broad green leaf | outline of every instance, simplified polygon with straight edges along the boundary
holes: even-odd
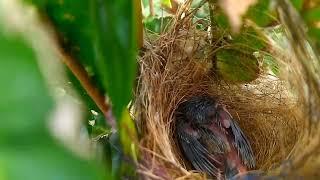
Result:
[[[71,86],[70,89],[75,89],[77,92],[79,96],[73,97],[76,98],[80,98],[80,101],[83,102],[83,106],[85,107],[84,114],[85,112],[87,126],[89,134],[94,139],[101,135],[106,134],[110,131],[110,127],[106,122],[105,116],[104,115],[100,110],[95,103],[81,85],[79,81],[70,71],[66,66],[66,72],[68,73],[69,81],[68,85]]]
[[[238,83],[249,82],[255,79],[259,76],[259,65],[257,59],[252,55],[254,54],[248,54],[237,50],[231,49],[224,49],[217,52],[217,70],[221,77],[227,81]]]
[[[57,179],[66,180],[105,179],[103,171],[91,162],[82,160],[66,150],[50,136],[47,127],[50,112],[52,111],[53,103],[49,95],[41,74],[35,59],[35,55],[31,49],[19,38],[10,36],[4,36],[0,28],[0,82],[3,86],[0,90],[0,115],[2,118],[0,129],[0,178],[13,180],[28,179],[42,179],[53,180]]]
[[[0,127],[0,143],[7,141],[14,137],[21,138],[20,140],[28,139],[27,134],[34,134],[36,139],[41,138],[40,134],[46,131],[40,127],[44,127],[45,123],[42,118],[47,114],[52,106],[51,100],[45,90],[39,71],[35,62],[35,57],[30,48],[26,48],[26,45],[15,39],[12,40],[4,37],[0,29],[0,75],[0,83],[3,85],[0,90],[1,97],[0,106],[0,113],[2,118],[4,119],[3,123]],[[33,105],[37,105],[36,109]]]
[[[98,169],[92,168],[95,166],[83,160],[80,160],[69,152],[63,150],[59,145],[53,144],[43,142],[42,144],[36,143],[31,143],[27,145],[21,145],[17,144],[9,148],[1,148],[0,159],[0,164],[3,164],[2,170],[6,179],[15,180],[33,179],[60,180],[86,180],[99,179],[103,180],[105,177],[99,174]],[[47,140],[53,140],[48,138]],[[104,169],[100,169],[101,171]]]
[[[246,17],[252,20],[258,25],[263,27],[267,25],[273,21],[275,19],[271,18],[273,17],[271,10],[270,12],[270,5],[271,1],[269,0],[258,0],[256,4],[255,5],[250,7],[247,12],[245,16]]]
[[[90,1],[86,0],[80,0],[76,3],[72,0],[63,0],[59,1],[55,0],[25,0],[32,3],[37,6],[40,12],[51,22],[58,33],[61,45],[66,52],[80,62],[87,71],[93,80],[94,83],[102,92],[106,90],[103,87],[101,78],[98,73],[98,68],[93,58],[94,56],[94,48],[92,44],[92,35],[94,32],[91,21],[90,16],[90,12],[88,9]]]
[[[230,26],[228,18],[225,16],[226,15],[222,13],[221,10],[220,10],[213,12],[214,15],[213,16],[214,22],[215,20],[214,25],[216,25],[220,28],[229,30]]]
[[[243,50],[246,49],[246,50],[251,52],[252,53],[265,47],[266,45],[266,38],[256,32],[254,28],[250,27],[247,27],[242,29],[241,33],[237,34],[234,36],[233,37],[232,44],[239,47]]]
[[[95,54],[93,58],[99,69],[98,70],[102,77],[103,84],[107,90],[107,93],[113,104],[113,109],[117,118],[120,119],[123,109],[125,109],[132,96],[132,91],[136,73],[136,45],[134,16],[132,1],[117,1],[117,3],[104,0],[101,1],[95,0],[90,2],[91,19],[94,31],[92,40]]]
[[[95,62],[99,68],[99,72],[103,79],[103,83],[112,102],[113,106],[113,111],[118,121],[118,129],[121,136],[120,140],[122,144],[122,149],[125,154],[126,155],[134,159],[136,155],[126,150],[131,148],[132,144],[137,142],[136,130],[125,128],[128,127],[134,127],[134,123],[131,119],[123,118],[123,112],[126,111],[128,104],[132,97],[132,93],[134,82],[136,75],[136,59],[137,43],[135,35],[136,33],[134,11],[132,1],[122,1],[112,2],[105,0],[100,1],[96,0],[92,0],[90,4],[91,19],[95,32],[92,40],[95,51]],[[121,171],[121,176],[127,173],[125,176],[132,176],[132,173]],[[127,166],[125,162],[121,162],[121,167]],[[114,169],[119,169],[113,166]]]
[[[121,1],[113,2],[105,0],[91,0],[93,1],[82,0],[75,3],[71,0],[56,1],[54,0],[47,0],[46,3],[42,3],[38,6],[41,12],[45,14],[52,23],[60,36],[62,45],[66,52],[79,61],[88,71],[97,86],[110,97],[113,107],[113,112],[120,125],[121,115],[131,99],[136,70],[136,51],[137,47],[136,42],[135,14],[132,1]],[[135,137],[127,137],[130,139]],[[132,121],[126,123],[133,123]]]

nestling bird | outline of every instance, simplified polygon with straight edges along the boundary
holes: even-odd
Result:
[[[195,96],[180,104],[176,112],[176,135],[181,148],[184,155],[196,170],[207,173],[210,176],[219,179],[229,179],[238,174],[245,173],[248,168],[253,168],[255,165],[255,161],[252,149],[248,140],[236,122],[224,106],[209,96]]]

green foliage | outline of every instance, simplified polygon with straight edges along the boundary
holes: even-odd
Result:
[[[3,120],[0,129],[0,179],[8,179],[12,180],[27,179],[46,179],[50,180],[59,179],[66,180],[105,179],[104,173],[91,162],[81,160],[66,150],[60,145],[49,135],[47,127],[47,121],[49,113],[53,107],[53,103],[48,93],[37,65],[33,51],[20,39],[5,36],[0,29],[0,82],[3,86],[0,90],[1,97],[0,106],[0,114]]]
[[[279,67],[279,65],[275,59],[270,55],[265,55],[263,58],[263,62],[266,67],[269,68],[274,75],[278,76],[280,72]]]
[[[117,118],[120,118],[122,112],[126,107],[130,100],[132,95],[133,83],[135,78],[136,68],[136,42],[134,26],[133,22],[134,18],[133,6],[132,2],[121,1],[117,1],[117,3],[106,1],[91,1],[90,7],[91,9],[91,19],[94,31],[92,40],[92,44],[95,49],[94,59],[99,69],[98,70],[102,77],[104,86],[106,87],[108,96],[110,97],[114,107],[114,112]]]
[[[304,19],[307,23],[310,23],[320,21],[320,7],[318,7],[316,8],[310,9],[304,12],[302,15]]]
[[[240,34],[233,35],[232,42],[233,45],[236,46],[240,47],[242,51],[245,50],[250,52],[251,53],[263,49],[265,46],[266,48],[266,38],[257,32],[254,28],[250,27],[246,27],[244,28],[243,28]]]
[[[173,18],[169,16],[165,17],[149,17],[145,19],[144,20],[144,26],[150,31],[154,33],[161,34],[159,33],[163,32],[169,28],[170,24],[171,23]]]
[[[35,62],[35,57],[32,51],[24,44],[20,41],[16,39],[9,39],[4,37],[0,28],[0,54],[1,58],[0,65],[0,80],[2,87],[0,90],[1,94],[0,109],[1,116],[4,120],[2,126],[0,126],[0,139],[2,143],[7,141],[11,138],[22,136],[21,137],[27,138],[26,135],[34,133],[40,134],[46,131],[41,128],[45,126],[45,122],[43,120],[44,116],[48,113],[52,103],[46,91]],[[37,104],[38,108],[29,105],[33,103]],[[21,139],[19,140],[23,141],[25,140]]]
[[[137,140],[136,130],[133,122],[129,116],[124,114],[126,111],[126,107],[130,100],[132,95],[133,83],[135,78],[136,68],[136,41],[134,28],[133,5],[131,1],[127,2],[121,2],[117,3],[106,1],[91,1],[91,16],[95,31],[93,41],[95,49],[95,59],[98,65],[100,74],[103,78],[103,82],[108,92],[107,92],[113,104],[113,109],[117,119],[120,133],[120,139],[122,143],[122,147],[125,154],[133,158],[135,157],[137,152],[132,153],[131,148],[134,147]],[[121,171],[122,175],[129,172]],[[125,162],[121,166],[127,166]],[[132,177],[132,173],[128,175]]]
[[[136,74],[136,54],[137,48],[136,41],[135,13],[133,7],[133,1],[122,1],[113,2],[106,0],[81,0],[76,3],[72,0],[54,1],[56,0],[47,0],[46,2],[32,1],[39,9],[52,23],[60,36],[61,42],[64,50],[82,64],[91,76],[95,85],[110,98],[114,115],[117,120],[118,129],[120,131],[123,151],[132,155],[132,153],[126,150],[131,148],[136,140],[135,129],[129,129],[135,133],[122,137],[129,134],[124,126],[134,127],[132,119],[123,118],[123,113],[132,97],[132,91]],[[91,110],[97,111],[100,115],[105,113],[100,112],[74,77],[71,76],[71,81],[87,104],[87,113]],[[100,125],[87,126],[90,133],[95,133],[99,132],[107,134],[108,130],[103,128],[104,127]]]
[[[171,2],[171,0],[161,0],[161,4],[163,5],[171,8],[172,7]]]
[[[220,28],[225,29],[230,29],[230,26],[228,18],[219,10],[215,12],[211,12],[213,13],[213,18],[212,20],[214,21],[214,25]]]
[[[105,118],[103,114],[92,99],[91,98],[86,91],[82,86],[79,81],[66,66],[65,68],[68,76],[70,89],[75,89],[86,107],[86,111],[85,112],[88,120],[93,121],[94,121],[94,126],[89,126],[90,131],[89,133],[94,137],[98,135],[99,134],[95,134],[99,131],[104,132],[108,130],[105,128],[110,128],[106,122]],[[91,132],[95,132],[92,135]]]
[[[314,8],[305,10],[302,12],[302,16],[308,26],[308,33],[317,47],[318,51],[320,48],[320,28],[318,24],[319,24],[320,20],[320,7],[318,7]]]
[[[90,1],[85,0],[81,0],[76,3],[72,0],[65,0],[61,1],[51,0],[42,1],[34,0],[29,0],[36,4],[39,8],[41,12],[47,16],[58,32],[60,36],[61,44],[66,52],[79,61],[86,69],[93,80],[95,84],[101,91],[106,91],[102,84],[102,79],[98,73],[98,68],[93,58],[95,55],[95,50],[92,44],[92,38],[94,31],[93,25],[90,18],[90,12],[88,9],[90,6]]]
[[[258,0],[256,4],[255,5],[250,7],[247,12],[245,17],[250,19],[254,21],[257,25],[262,26],[262,27],[267,25],[273,21],[275,19],[272,19],[272,14],[270,10],[270,5],[271,1],[269,0]]]
[[[320,41],[319,42],[320,37],[320,28],[310,28],[308,32],[308,33],[312,38],[313,36],[314,41],[318,44],[318,50],[320,50],[320,45],[319,47],[320,43],[319,45]]]
[[[246,13],[243,15],[242,20],[247,20],[248,19],[252,21],[257,25],[261,27],[264,27],[268,25],[272,22],[276,20],[275,17],[275,13],[271,10],[270,5],[271,7],[271,0],[258,0],[254,5],[250,6]],[[211,13],[212,18],[210,19],[214,21],[214,25],[224,29],[230,29],[230,26],[229,21],[225,14],[227,14],[217,5],[219,5],[218,1],[208,1],[211,3],[214,8]],[[245,22],[242,24],[247,24]]]
[[[165,31],[169,28],[170,24],[171,23],[173,18],[165,11],[164,11],[162,7],[164,7],[162,6],[170,8],[172,7],[171,2],[171,0],[154,0],[153,3],[153,9],[154,13],[152,17],[150,10],[151,12],[149,1],[143,1],[144,7],[146,8],[142,11],[144,12],[143,15],[144,15],[143,24],[146,29],[153,34],[159,34]]]
[[[121,152],[114,150],[112,151],[113,163],[113,173],[114,177],[123,176],[133,177],[135,172],[127,162],[123,162],[123,155],[136,159],[137,155],[137,151],[132,152],[132,147],[136,147],[137,138],[135,126],[126,109],[127,105],[131,99],[136,70],[136,44],[135,29],[133,3],[132,1],[119,1],[116,3],[108,1],[91,1],[90,7],[91,13],[91,20],[94,31],[92,38],[92,43],[95,48],[95,54],[94,58],[103,81],[104,86],[107,90],[107,93],[111,100],[113,105],[113,111],[117,118],[120,138],[111,143],[116,144],[119,139],[122,144],[116,147],[123,147]]]
[[[298,10],[301,10],[303,6],[303,0],[291,0],[292,5]]]
[[[232,82],[249,82],[255,79],[259,76],[259,66],[257,60],[253,55],[254,54],[249,54],[244,52],[232,49],[224,49],[217,52],[217,68],[219,75],[226,80]]]
[[[238,34],[232,34],[226,35],[225,34],[222,47],[217,47],[216,59],[217,57],[216,63],[217,71],[223,79],[233,83],[242,83],[249,82],[256,79],[260,75],[258,59],[254,55],[254,53],[262,51],[266,46],[267,39],[252,27],[243,27],[241,32]],[[214,33],[218,32],[219,28],[218,30]]]
[[[170,0],[153,0],[153,6],[154,16],[157,17],[164,17],[168,16],[168,14],[164,9],[163,11],[163,6],[171,7],[171,2],[172,1],[168,2]],[[144,6],[143,13],[144,17],[146,18],[150,16],[151,16],[149,0],[142,0],[143,6]]]

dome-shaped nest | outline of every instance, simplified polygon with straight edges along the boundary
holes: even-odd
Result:
[[[316,178],[316,167],[320,168],[318,156],[314,155],[314,148],[319,145],[318,128],[307,129],[308,124],[305,109],[306,100],[300,95],[302,87],[296,81],[305,82],[297,59],[293,56],[289,58],[280,55],[285,53],[270,45],[269,52],[279,60],[281,73],[278,77],[270,75],[263,67],[260,68],[258,77],[254,80],[246,83],[230,83],[216,74],[217,70],[214,64],[215,58],[209,33],[197,29],[193,22],[192,16],[182,7],[169,28],[158,37],[146,38],[144,48],[139,60],[139,75],[134,106],[135,118],[138,124],[138,128],[143,138],[139,144],[144,161],[140,163],[139,172],[152,179],[197,178],[205,177],[192,170],[191,166],[181,153],[175,137],[175,120],[174,113],[180,103],[192,96],[199,95],[207,95],[215,98],[226,106],[248,138],[253,149],[257,164],[255,170],[262,170],[268,174],[289,176],[284,172],[294,172]],[[316,162],[309,162],[308,170],[304,165],[312,152]],[[289,69],[287,63],[291,63]],[[291,72],[289,78],[287,72]]]

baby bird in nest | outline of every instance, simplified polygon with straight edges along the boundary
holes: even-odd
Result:
[[[253,168],[255,165],[255,161],[251,146],[248,140],[238,125],[233,119],[230,113],[226,110],[225,106],[208,96],[195,96],[185,102],[180,104],[176,112],[176,132],[177,138],[184,155],[190,162],[195,169],[206,173],[213,178],[222,179],[232,179],[237,175],[247,172],[247,168]]]

